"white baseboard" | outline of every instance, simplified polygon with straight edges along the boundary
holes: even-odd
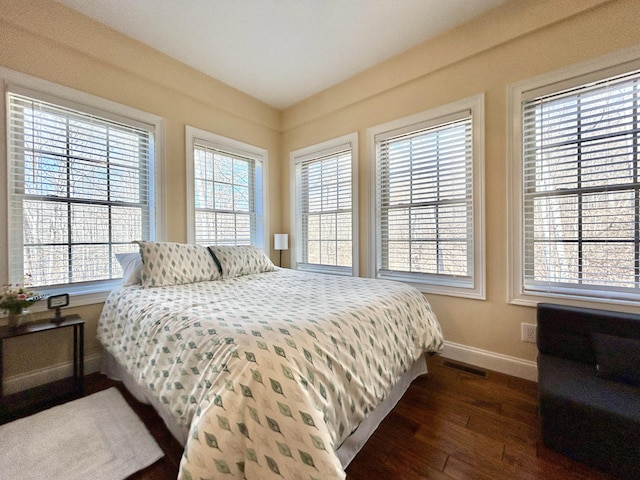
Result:
[[[537,364],[534,362],[493,352],[480,349],[460,344],[445,341],[443,350],[440,354],[444,357],[502,373],[537,382]]]
[[[536,362],[529,361],[452,342],[445,342],[441,355],[444,357],[502,373],[537,382],[537,367]],[[4,394],[8,395],[40,385],[59,380],[71,376],[73,372],[72,362],[68,362],[10,377],[4,380],[3,389]],[[100,371],[102,353],[97,353],[85,357],[84,368],[84,375]]]
[[[5,379],[3,383],[3,394],[8,395],[24,390],[69,377],[73,375],[73,363],[71,361],[64,363],[32,371],[25,374],[16,375]],[[84,364],[84,375],[97,372],[100,370],[102,354],[97,353],[85,357]]]

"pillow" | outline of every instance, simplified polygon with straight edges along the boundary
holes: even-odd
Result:
[[[132,253],[118,253],[115,255],[118,262],[123,270],[123,274],[122,278],[124,286],[136,285],[141,284],[141,278],[142,260],[139,252],[134,252]]]
[[[223,278],[232,278],[245,275],[273,271],[275,266],[263,250],[257,247],[248,245],[242,246],[209,246],[209,250],[217,260],[220,267]]]
[[[164,286],[185,284],[219,279],[221,276],[212,256],[206,248],[198,245],[164,242],[139,241],[142,264],[141,275],[142,285],[146,287]]]
[[[605,378],[630,384],[640,386],[640,340],[599,333],[593,334],[593,343],[596,356],[596,369],[598,376]]]

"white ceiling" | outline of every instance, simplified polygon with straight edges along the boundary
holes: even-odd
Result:
[[[507,0],[58,0],[59,2],[277,108],[284,108],[342,81],[374,65],[471,19]]]

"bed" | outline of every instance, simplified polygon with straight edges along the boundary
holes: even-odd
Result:
[[[98,326],[98,338],[104,347],[103,372],[122,381],[137,398],[154,406],[175,437],[185,445],[178,479],[243,478],[250,480],[274,478],[301,479],[345,479],[345,467],[416,376],[426,372],[425,352],[437,352],[443,347],[440,326],[424,296],[412,287],[396,282],[308,273],[274,267],[264,252],[252,247],[203,247],[165,242],[140,242],[140,254],[130,255],[122,285],[107,298]]]

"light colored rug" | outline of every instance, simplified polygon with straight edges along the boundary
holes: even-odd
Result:
[[[0,426],[0,479],[40,480],[121,480],[150,465],[163,456],[163,452],[116,388],[112,388]]]

